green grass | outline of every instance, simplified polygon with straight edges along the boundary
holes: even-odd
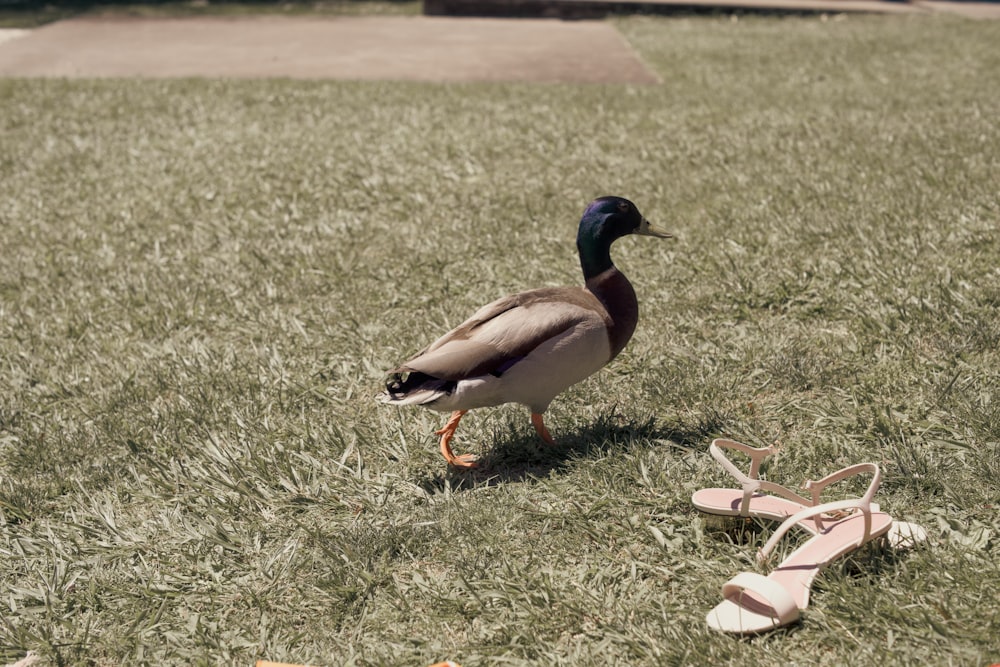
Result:
[[[251,664],[258,657],[319,665],[425,665],[444,658],[475,665],[731,664],[986,665],[1000,660],[1000,515],[1000,124],[1000,24],[940,17],[843,19],[619,19],[618,26],[665,82],[658,86],[435,85],[272,81],[0,81],[0,660],[12,662],[32,649],[53,665]],[[613,253],[641,297],[642,321],[630,346],[611,367],[557,399],[547,419],[559,446],[540,446],[521,407],[480,411],[465,418],[456,445],[485,457],[481,472],[448,472],[431,435],[443,416],[376,404],[383,372],[489,299],[527,287],[580,282],[572,238],[586,202],[610,192],[627,196],[677,240],[625,239]],[[691,508],[691,491],[728,481],[706,453],[716,435],[784,445],[767,476],[790,485],[857,461],[877,460],[886,474],[878,499],[886,511],[926,526],[930,542],[905,555],[871,548],[831,567],[819,580],[802,625],[749,641],[712,634],[703,621],[725,579],[746,568],[769,527],[740,536],[720,531]]]

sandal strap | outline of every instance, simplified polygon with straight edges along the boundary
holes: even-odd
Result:
[[[873,474],[873,479],[863,497],[869,502],[877,490],[881,479],[880,467],[873,463],[861,463],[844,468],[828,475],[817,481],[808,480],[803,483],[803,488],[811,491],[813,499],[813,504],[819,504],[820,496],[823,489],[829,485],[843,480],[849,477],[867,473]]]
[[[864,463],[849,467],[830,475],[816,483],[806,483],[812,485],[824,482],[823,486],[849,476],[869,472],[873,474],[873,479],[863,496],[859,498],[825,503],[807,507],[788,517],[770,537],[758,554],[758,560],[766,560],[775,546],[792,527],[804,519],[815,518],[818,530],[823,530],[822,515],[848,510],[860,510],[864,517],[864,533],[858,547],[871,539],[872,510],[878,511],[878,507],[871,502],[880,484],[881,474],[879,466],[873,463]]]
[[[784,586],[769,578],[755,572],[742,572],[725,583],[722,588],[723,597],[731,600],[741,594],[742,589],[756,594],[765,600],[772,608],[777,616],[777,626],[787,625],[799,618],[800,610],[791,594]]]
[[[875,511],[879,511],[878,505],[871,502],[880,484],[881,476],[879,467],[872,463],[862,463],[846,467],[828,475],[817,481],[806,480],[801,487],[811,492],[812,500],[811,505],[819,505],[821,492],[828,486],[853,476],[868,473],[873,474],[873,479],[861,500],[872,506]],[[818,530],[822,530],[821,516],[815,515],[814,521]]]
[[[815,504],[785,487],[773,482],[759,479],[759,470],[763,460],[776,452],[777,448],[773,446],[757,448],[732,440],[722,438],[713,440],[709,449],[710,453],[723,468],[741,484],[743,491],[743,497],[740,508],[740,516],[749,516],[749,507],[753,494],[758,491],[767,491],[780,495],[786,499],[802,505]],[[723,449],[731,449],[739,451],[747,455],[752,460],[748,474],[744,474],[725,454]]]

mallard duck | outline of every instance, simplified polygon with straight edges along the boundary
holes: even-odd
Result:
[[[439,431],[441,452],[449,464],[461,468],[476,467],[476,456],[453,454],[450,444],[462,417],[468,410],[514,402],[528,407],[536,433],[548,444],[555,444],[542,416],[555,396],[601,369],[620,353],[633,334],[638,318],[638,304],[633,287],[610,259],[610,247],[616,239],[633,234],[669,239],[672,235],[654,228],[628,199],[606,195],[587,205],[578,228],[577,245],[586,285],[582,287],[539,288],[504,297],[482,307],[467,320],[433,342],[430,346],[392,371],[380,400],[397,405],[420,405],[452,415]]]

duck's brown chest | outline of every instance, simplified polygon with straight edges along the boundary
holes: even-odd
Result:
[[[608,317],[608,331],[612,359],[622,351],[634,333],[638,320],[638,303],[634,289],[626,277],[617,268],[613,267],[586,282],[586,286],[605,307]]]

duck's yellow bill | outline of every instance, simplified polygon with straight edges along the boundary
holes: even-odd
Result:
[[[658,238],[673,238],[672,234],[657,228],[650,224],[648,220],[643,217],[640,225],[635,231],[636,234],[650,236]]]

